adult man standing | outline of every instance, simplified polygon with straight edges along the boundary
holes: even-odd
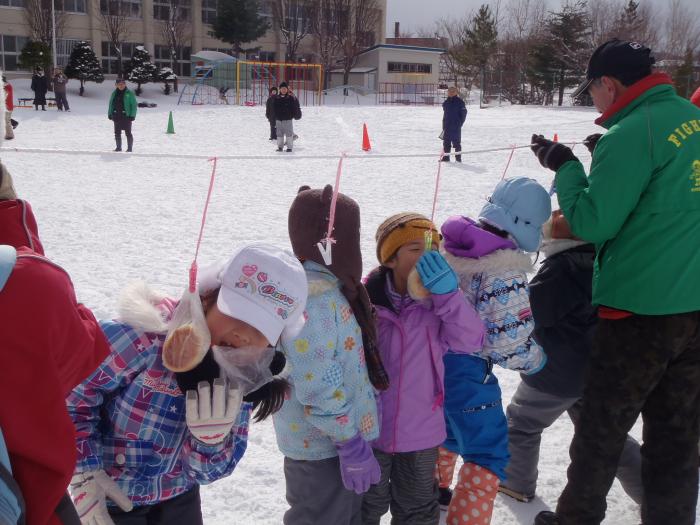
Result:
[[[443,120],[442,125],[443,135],[443,149],[445,153],[450,153],[452,145],[456,152],[461,152],[461,129],[466,119],[467,111],[464,101],[459,97],[457,88],[453,86],[448,89],[448,97],[443,103]],[[446,162],[450,162],[450,155],[445,155],[442,160]],[[458,163],[462,161],[461,155],[456,155],[455,159]]]
[[[289,91],[288,86],[286,82],[282,82],[279,87],[279,93],[274,99],[273,109],[276,120],[276,130],[278,147],[277,151],[281,152],[286,143],[287,152],[292,152],[295,137],[293,126],[293,120],[299,120],[301,117],[301,111],[298,99]]]
[[[569,148],[534,134],[532,148],[544,166],[556,171],[556,186],[560,205],[575,235],[597,245],[592,301],[599,306],[599,322],[586,379],[581,416],[570,448],[571,462],[568,471],[568,483],[559,500],[556,513],[541,512],[534,522],[538,525],[598,525],[605,517],[606,499],[626,437],[641,412],[644,421],[642,522],[646,525],[668,524],[687,525],[695,523],[698,482],[698,444],[700,405],[700,181],[700,110],[676,94],[667,75],[650,71],[654,60],[649,49],[639,44],[614,39],[600,46],[590,58],[586,79],[574,96],[588,91],[601,115],[595,122],[608,129],[595,146],[589,177]]]
[[[124,131],[127,139],[127,152],[132,152],[133,144],[133,136],[131,132],[132,123],[135,119],[137,108],[137,104],[135,96],[132,91],[127,88],[125,80],[121,78],[117,78],[116,83],[116,88],[112,94],[110,99],[108,111],[108,118],[113,121],[116,145],[115,152],[122,151],[122,145],[121,132]]]

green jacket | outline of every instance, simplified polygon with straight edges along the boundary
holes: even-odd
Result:
[[[135,118],[137,111],[137,103],[136,98],[133,92],[127,88],[124,91],[124,105],[125,115],[121,115],[130,118]],[[108,117],[115,117],[115,112],[114,101],[118,90],[116,88],[112,94],[110,99],[108,111]]]
[[[621,99],[596,122],[608,129],[595,148],[589,177],[579,161],[566,162],[556,173],[556,186],[560,206],[577,237],[597,244],[597,255],[594,272],[593,303],[644,315],[661,315],[700,311],[700,109],[677,95],[666,74],[653,74],[632,85]]]

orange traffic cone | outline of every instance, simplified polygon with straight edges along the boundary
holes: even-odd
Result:
[[[363,124],[363,136],[362,147],[363,151],[369,151],[371,150],[371,146],[367,128],[366,124],[367,123]]]
[[[558,135],[559,134],[555,133],[553,138],[553,142],[558,142]]]

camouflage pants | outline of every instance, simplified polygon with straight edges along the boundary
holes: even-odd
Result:
[[[586,380],[581,413],[570,449],[571,463],[568,470],[568,483],[558,502],[557,513],[561,525],[599,525],[605,516],[606,496],[614,479],[618,461],[628,433],[641,412],[643,421],[642,472],[644,495],[642,507],[642,524],[647,525],[694,525],[698,488],[698,443],[700,419],[700,312],[662,316],[634,316],[620,320],[603,320],[599,322]]]

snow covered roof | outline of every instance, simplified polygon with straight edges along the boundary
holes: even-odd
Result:
[[[236,62],[236,58],[230,55],[217,51],[203,50],[191,55],[191,59],[193,60],[197,59],[202,60],[217,62]]]
[[[375,67],[355,67],[350,70],[350,73],[369,73],[377,70],[377,68]],[[334,69],[329,72],[333,73],[342,73],[345,71],[342,69]]]
[[[446,52],[446,49],[439,48],[425,47],[405,45],[387,44],[378,44],[374,46],[367,49],[359,54],[364,54],[372,51],[379,50],[391,50],[414,51],[421,52],[442,54]]]

